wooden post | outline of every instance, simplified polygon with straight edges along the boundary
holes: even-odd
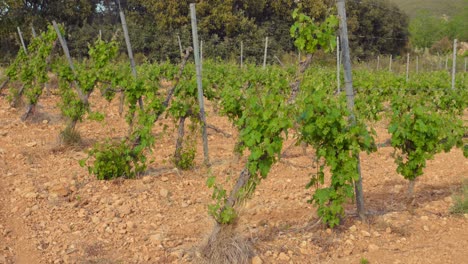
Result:
[[[389,62],[389,70],[391,73],[392,69],[392,55],[390,55]]]
[[[76,71],[71,57],[70,54],[66,41],[62,36],[57,24],[54,20],[53,22],[53,26],[57,34],[58,38],[63,50],[69,64],[69,66],[76,79]],[[76,90],[81,101],[86,104],[88,103],[88,99],[89,95],[85,95],[79,86],[79,85],[75,80],[74,83]],[[73,129],[75,125],[78,120],[72,120],[70,125],[68,126]]]
[[[183,57],[184,53],[183,55],[183,50],[181,40],[179,35],[177,35],[179,48],[180,52],[180,56]]]
[[[203,71],[203,40],[201,40],[200,43],[200,66]]]
[[[26,46],[23,38],[22,33],[19,27],[17,27],[18,34],[22,45],[23,49],[26,54],[28,54]]]
[[[266,37],[265,40],[265,45],[264,56],[263,65],[263,69],[267,68],[266,67],[267,56],[268,42],[268,37]]]
[[[416,73],[419,73],[419,56],[416,56]]]
[[[135,79],[137,78],[137,74],[135,64],[132,48],[129,36],[128,29],[125,16],[122,10],[118,13],[120,14],[121,22],[124,33],[125,40],[128,54],[130,61],[131,66],[132,74]]]
[[[380,69],[380,57],[378,54],[377,59],[377,71],[381,70]]]
[[[204,155],[204,161],[205,165],[210,166],[208,148],[208,143],[206,125],[206,120],[204,106],[204,102],[202,82],[202,75],[200,59],[200,55],[198,35],[197,26],[196,13],[195,4],[191,2],[190,7],[191,22],[192,30],[192,34],[194,49],[194,55],[196,67],[196,71],[198,94],[198,98],[200,109],[200,116],[202,128],[203,143]]]
[[[284,65],[280,59],[275,55],[274,56],[274,57],[280,65],[280,66],[284,68]]]
[[[69,66],[73,73],[74,74],[76,74],[75,68],[73,62],[71,58],[67,44],[65,40],[62,36],[57,24],[54,20],[53,22],[53,26],[57,34],[58,38],[63,50],[66,57],[69,63]]]
[[[340,34],[343,53],[344,54],[345,86],[348,110],[350,111],[349,121],[351,126],[354,126],[356,123],[356,118],[354,112],[354,95],[352,75],[351,64],[349,49],[347,21],[345,5],[345,0],[337,0],[337,5],[338,13],[340,20]],[[363,194],[362,179],[360,165],[359,153],[356,157],[357,161],[358,179],[355,183],[355,190],[356,198],[357,212],[361,219],[365,219],[365,211]]]
[[[410,59],[410,55],[411,54],[407,53],[407,57],[406,68],[406,82],[408,82],[409,78],[409,69]]]
[[[452,71],[452,89],[455,89],[456,70],[456,65],[457,47],[457,39],[454,39],[453,46],[453,54]]]
[[[31,26],[32,35],[35,39],[37,36],[37,35],[35,30],[32,24]]]
[[[243,41],[241,41],[240,54],[240,67],[242,70],[243,66]]]
[[[337,92],[339,93],[341,92],[340,83],[340,50],[340,39],[338,35],[337,38],[337,48],[336,55],[337,73]]]

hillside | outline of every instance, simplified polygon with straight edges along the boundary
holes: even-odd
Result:
[[[395,3],[411,17],[415,16],[419,10],[427,10],[435,14],[440,15],[446,14],[450,16],[457,11],[461,7],[468,4],[468,0],[443,0],[445,1],[437,0],[389,0]]]

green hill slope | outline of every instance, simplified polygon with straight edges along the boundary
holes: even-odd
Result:
[[[405,12],[411,17],[414,17],[419,10],[427,10],[436,15],[446,15],[450,16],[458,11],[462,7],[468,5],[468,0],[389,0],[395,3]]]

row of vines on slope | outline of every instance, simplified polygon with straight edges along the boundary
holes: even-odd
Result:
[[[325,223],[332,227],[338,225],[344,214],[343,204],[353,196],[353,184],[358,174],[356,155],[363,151],[370,152],[378,150],[371,123],[383,117],[390,119],[391,144],[395,149],[398,172],[410,181],[410,194],[417,176],[421,176],[427,160],[442,151],[447,151],[460,146],[468,157],[468,148],[464,140],[467,129],[461,118],[468,106],[468,91],[464,74],[459,80],[456,90],[446,89],[441,81],[446,76],[426,76],[431,81],[411,80],[411,88],[403,89],[408,82],[384,72],[376,77],[359,71],[356,79],[357,93],[356,104],[357,122],[353,125],[348,124],[345,95],[333,93],[333,72],[306,71],[312,56],[308,56],[299,69],[271,67],[266,70],[248,66],[244,69],[207,62],[204,66],[206,97],[218,106],[221,114],[227,116],[239,133],[236,146],[237,153],[248,153],[247,161],[229,194],[219,178],[212,176],[207,179],[207,186],[213,189],[214,203],[209,206],[209,212],[217,222],[210,241],[216,241],[225,226],[236,223],[238,215],[236,206],[248,199],[262,179],[266,178],[271,168],[280,159],[283,143],[289,131],[295,130],[299,141],[314,147],[318,171],[311,178],[306,187],[317,188],[310,201],[318,206],[318,214]],[[154,145],[155,137],[152,132],[154,125],[164,113],[179,124],[179,138],[174,156],[178,167],[190,168],[195,156],[193,141],[183,143],[185,120],[190,118],[194,131],[199,123],[194,65],[187,63],[191,50],[187,50],[179,67],[166,63],[155,65],[140,65],[138,79],[132,75],[130,67],[117,62],[117,43],[113,40],[108,42],[98,39],[89,49],[89,58],[78,64],[73,72],[59,57],[53,64],[59,76],[62,114],[70,120],[66,130],[74,131],[77,123],[87,116],[93,119],[102,119],[103,115],[91,111],[89,97],[97,88],[107,100],[112,100],[119,91],[125,93],[129,131],[127,137],[117,142],[109,140],[92,148],[87,159],[80,161],[99,179],[110,179],[122,176],[132,178],[145,171],[148,161],[147,155]],[[46,59],[51,54],[56,36],[45,32],[37,41],[37,46],[31,45],[28,54],[21,50],[7,73],[11,80],[22,78],[25,92],[31,106],[36,104],[47,76],[47,64],[35,64],[30,58]],[[294,14],[296,22],[291,29],[297,47],[311,54],[317,49],[331,51],[334,47],[336,18],[332,16],[319,26],[298,9]],[[162,89],[162,79],[171,80],[169,89]],[[327,167],[331,175],[330,183],[324,187]],[[138,98],[144,100],[145,109],[137,107]],[[205,253],[209,259],[214,253],[207,247]],[[33,65],[40,73],[32,75]]]

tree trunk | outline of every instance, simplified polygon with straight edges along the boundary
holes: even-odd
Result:
[[[186,116],[182,116],[184,117],[180,117],[179,121],[178,136],[176,143],[176,147],[174,155],[175,162],[176,166],[181,161],[182,155],[181,156],[183,142],[185,133],[185,124]]]
[[[408,190],[407,193],[407,197],[408,201],[410,201],[411,202],[414,198],[414,191],[415,183],[415,179],[411,179],[413,180],[409,180]]]
[[[16,108],[19,104],[21,100],[22,95],[24,90],[25,85],[23,84],[19,89],[18,93],[12,100],[10,106],[14,108]]]
[[[9,80],[9,78],[7,78],[0,86],[0,93],[2,89],[8,84]]]
[[[22,115],[21,120],[24,121],[28,119],[28,117],[35,112],[36,105],[34,104],[29,104],[26,109],[25,113]]]

